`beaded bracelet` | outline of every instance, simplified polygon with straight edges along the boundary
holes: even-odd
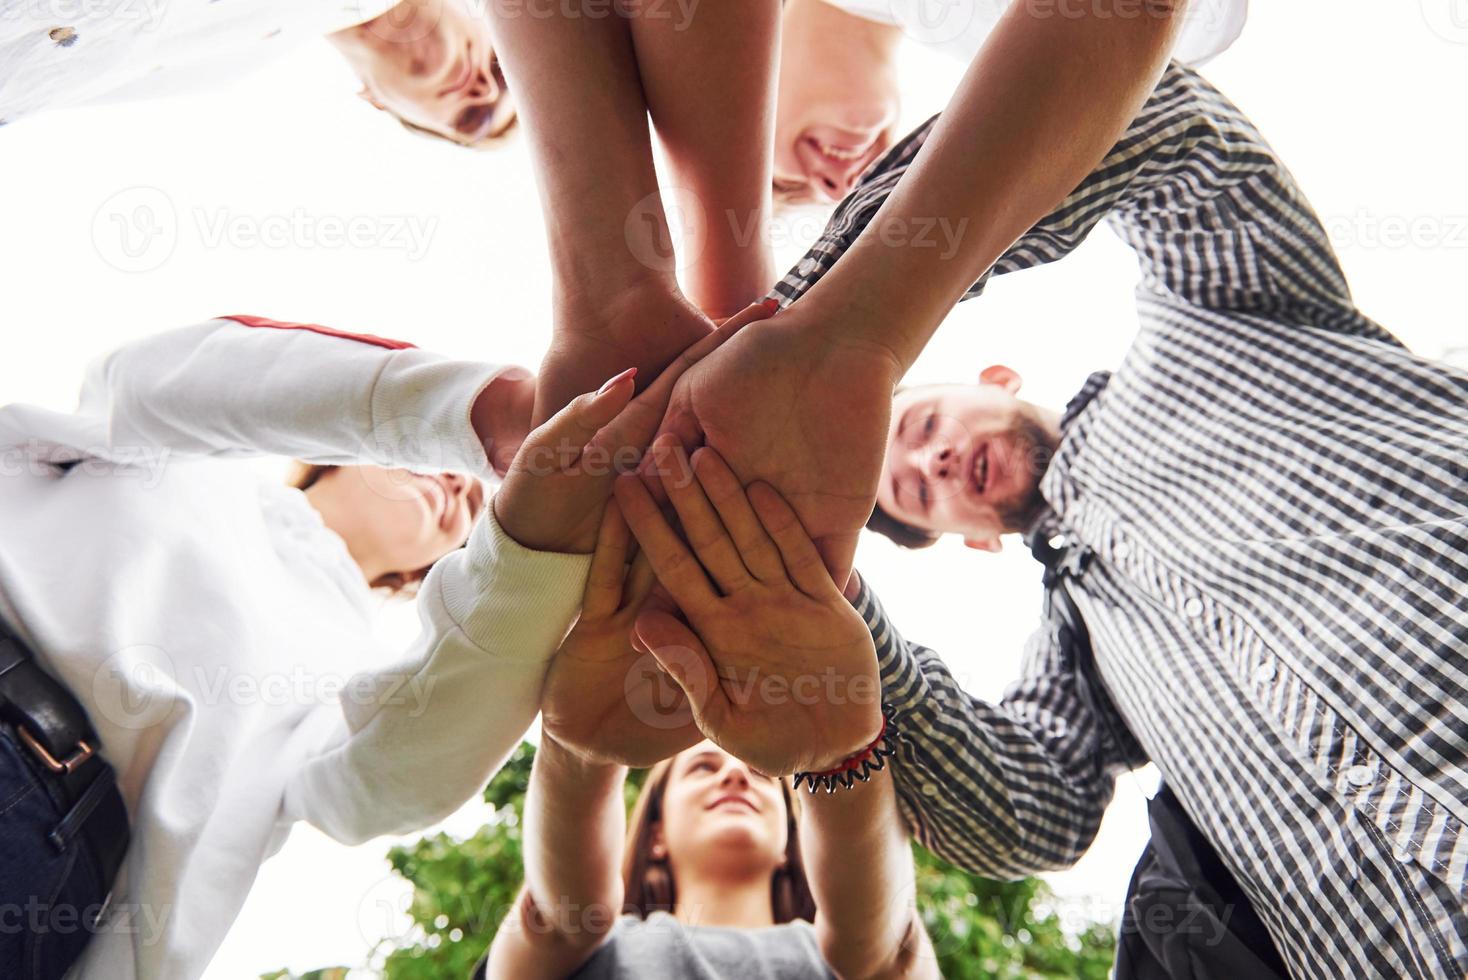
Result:
[[[866,748],[849,758],[833,769],[821,772],[800,772],[793,775],[793,789],[799,790],[804,782],[808,793],[816,794],[823,785],[828,794],[833,793],[838,785],[845,789],[852,789],[856,782],[867,782],[873,771],[882,771],[885,767],[884,758],[895,756],[896,750],[892,743],[901,738],[892,721],[892,709],[883,704],[883,723],[879,734]]]

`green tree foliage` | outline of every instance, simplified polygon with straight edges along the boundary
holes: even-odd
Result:
[[[494,818],[466,841],[438,834],[388,852],[392,868],[415,886],[409,913],[415,926],[407,936],[386,942],[373,958],[387,980],[463,980],[481,959],[501,922],[511,913],[522,881],[521,815],[535,749],[524,743],[485,790],[485,800],[494,807]],[[1089,923],[1081,932],[1063,929],[1051,891],[1037,879],[1001,883],[968,875],[915,846],[919,906],[947,980],[1040,980],[1105,980],[1116,952],[1111,924]],[[337,969],[296,976],[281,971],[262,980],[341,980],[345,972]],[[629,809],[643,776],[635,772],[626,789]]]

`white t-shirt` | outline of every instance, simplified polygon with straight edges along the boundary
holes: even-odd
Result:
[[[370,20],[395,5],[396,0],[80,0],[6,0],[0,7],[0,123],[12,123],[23,116],[45,109],[191,92],[237,77],[285,53],[296,44]]]
[[[347,550],[300,491],[279,484],[239,457],[271,452],[326,463],[365,462],[488,476],[488,464],[468,417],[475,398],[500,371],[488,365],[295,329],[218,320],[136,342],[108,357],[91,372],[77,413],[62,414],[17,404],[0,408],[0,612],[83,704],[118,775],[134,834],[107,916],[72,975],[102,980],[199,977],[238,913],[261,865],[300,819],[347,843],[418,829],[442,819],[483,788],[536,715],[547,662],[576,614],[590,557],[530,552],[504,535],[487,506],[466,547],[437,562],[418,594],[421,633],[407,650],[386,649],[372,634],[373,597]]]
[[[864,18],[901,27],[907,36],[920,43],[966,61],[972,60],[1009,4],[1009,0],[825,0],[833,5]],[[1184,14],[1185,21],[1173,55],[1176,60],[1195,66],[1203,63],[1229,47],[1238,36],[1246,19],[1248,0],[1191,0]],[[1068,4],[1085,0],[1053,0],[1055,15],[1060,16]]]

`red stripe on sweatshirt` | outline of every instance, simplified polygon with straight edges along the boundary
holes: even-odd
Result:
[[[326,336],[349,340],[393,350],[413,349],[417,346],[409,342],[367,334],[353,333],[319,325],[311,324],[279,321],[261,317],[242,315],[229,315],[220,318],[236,322],[247,327],[255,328],[289,330],[303,330]]]

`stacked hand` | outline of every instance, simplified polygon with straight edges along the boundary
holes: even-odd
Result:
[[[509,467],[503,484],[492,500],[495,514],[505,532],[525,547],[537,550],[588,553],[594,549],[604,507],[617,473],[634,467],[665,414],[675,383],[685,372],[752,321],[770,316],[770,309],[754,305],[671,357],[670,362],[640,396],[633,397],[638,368],[627,368],[607,381],[598,391],[578,396],[527,436]],[[546,397],[548,380],[543,374],[537,387],[537,401]]]
[[[674,438],[662,437],[653,446],[661,482],[678,515],[687,542],[672,529],[643,483],[634,476],[617,480],[617,501],[654,571],[686,619],[685,623],[665,609],[644,609],[635,620],[639,638],[684,691],[699,729],[722,747],[769,775],[831,768],[870,744],[881,730],[880,688],[873,642],[865,624],[832,581],[817,549],[790,505],[767,484],[755,483],[747,493],[717,451],[699,449],[690,461]]]
[[[893,389],[901,370],[893,353],[831,334],[795,305],[772,320],[753,325],[681,377],[673,392],[662,431],[673,434],[688,451],[701,444],[715,448],[744,483],[760,480],[774,486],[790,502],[836,580],[844,583],[852,566],[858,535],[873,507],[885,446]]]
[[[534,416],[537,421],[547,418],[576,395],[600,384],[603,379],[635,366],[644,385],[662,376],[686,350],[704,340],[714,329],[714,323],[676,290],[654,283],[629,288],[610,298],[558,301],[552,344],[541,366]]]
[[[634,648],[631,632],[639,614],[657,609],[672,611],[672,602],[656,589],[653,569],[642,554],[628,567],[631,535],[616,503],[607,504],[586,588],[580,618],[553,658],[542,697],[542,727],[546,734],[587,761],[647,767],[688,747],[701,738],[681,689],[669,679],[650,655]]]

